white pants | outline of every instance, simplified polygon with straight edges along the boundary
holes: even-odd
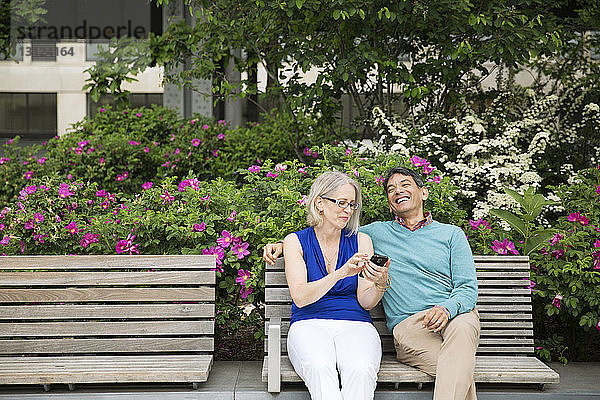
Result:
[[[366,400],[373,399],[382,353],[379,334],[371,323],[356,321],[320,319],[310,319],[295,322],[291,325],[288,335],[287,343],[288,355],[295,370],[304,381],[313,400]],[[341,378],[341,391],[338,376],[338,370]]]

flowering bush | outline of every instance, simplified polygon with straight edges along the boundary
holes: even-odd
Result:
[[[498,93],[490,104],[481,111],[466,106],[451,117],[433,113],[405,118],[385,116],[377,107],[373,113],[373,124],[379,128],[382,135],[377,142],[362,142],[362,149],[374,151],[397,151],[404,154],[419,154],[425,157],[438,160],[440,170],[450,176],[452,183],[460,188],[457,200],[461,207],[476,218],[485,217],[491,208],[514,209],[516,205],[512,198],[503,191],[503,187],[510,187],[522,193],[529,186],[543,188],[548,184],[565,183],[578,169],[592,167],[600,158],[600,111],[598,89],[577,87],[567,90],[560,96],[535,97],[532,91]]]
[[[540,246],[536,245],[529,254],[531,262],[531,277],[529,287],[532,291],[537,354],[549,361],[555,358],[566,363],[569,358],[581,360],[594,359],[600,352],[598,337],[600,333],[600,169],[594,168],[580,172],[575,178],[576,183],[551,187],[557,194],[565,211],[554,226],[554,234]],[[481,219],[470,223],[471,228],[467,232],[474,252],[486,254],[523,254],[527,246],[521,240],[524,236],[516,227],[507,232],[496,225],[495,219],[490,223]],[[532,232],[539,227],[532,218],[526,231]]]
[[[311,183],[318,174],[334,168],[347,172],[361,182],[364,190],[363,223],[390,217],[382,186],[382,176],[390,166],[411,166],[411,160],[396,154],[364,158],[341,147],[326,146],[309,150],[321,155],[311,167],[294,160],[275,164],[269,160],[260,165],[252,165],[239,172],[243,182],[239,184],[219,178],[211,181],[200,181],[191,175],[181,180],[172,177],[140,183],[134,194],[116,193],[95,182],[73,181],[52,176],[32,179],[19,193],[18,199],[0,211],[0,254],[214,254],[217,261],[218,290],[216,323],[226,329],[237,326],[245,320],[256,321],[261,312],[260,307],[264,285],[263,262],[261,256],[262,246],[305,226],[305,202]],[[457,209],[451,197],[455,190],[444,177],[432,183],[427,207],[439,220],[461,224],[465,214]]]
[[[72,182],[78,179],[95,182],[107,191],[131,194],[136,193],[142,184],[158,177],[185,176],[191,172],[197,179],[208,180],[218,177],[233,178],[237,170],[252,164],[259,164],[268,158],[282,160],[295,158],[293,147],[288,138],[281,134],[281,127],[291,123],[276,115],[265,116],[265,122],[230,130],[226,121],[214,121],[197,117],[191,120],[182,120],[171,110],[155,106],[151,109],[145,108],[114,110],[109,107],[99,109],[94,117],[74,124],[72,133],[51,139],[40,146],[18,147],[18,137],[4,144],[0,151],[0,176],[5,179],[0,189],[0,204],[5,204],[15,199],[19,191],[33,177],[41,178],[58,174]],[[298,123],[309,134],[304,136],[317,144],[328,139],[328,133],[318,127],[311,119],[301,118]]]

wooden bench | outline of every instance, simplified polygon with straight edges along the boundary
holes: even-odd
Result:
[[[480,314],[481,328],[480,344],[478,348],[475,375],[476,382],[489,383],[513,383],[536,384],[542,389],[545,383],[559,383],[559,375],[540,361],[534,357],[531,294],[529,287],[529,258],[521,256],[475,256],[479,290],[477,308]],[[279,392],[281,382],[303,382],[294,370],[286,354],[286,340],[291,310],[291,299],[285,278],[283,258],[279,258],[274,266],[267,265],[265,281],[266,316],[267,320],[265,329],[267,336],[265,347],[267,354],[263,362],[262,380],[268,383],[268,392]],[[381,336],[383,356],[377,382],[396,383],[416,382],[421,389],[423,383],[434,381],[434,378],[414,368],[396,361],[392,336],[387,329],[381,304],[371,311],[374,324]]]
[[[215,284],[215,256],[185,255],[100,255],[94,256],[0,256],[0,384],[42,384],[47,391],[50,384],[65,383],[72,389],[75,383],[180,382],[196,384],[207,380],[213,359]]]

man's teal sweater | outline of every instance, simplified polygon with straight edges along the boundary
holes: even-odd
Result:
[[[388,256],[392,260],[389,272],[392,279],[391,287],[385,292],[382,300],[389,330],[393,331],[394,326],[409,316],[437,305],[445,306],[452,317],[470,311],[475,307],[477,299],[477,279],[471,250],[465,235],[459,227],[435,221],[412,232],[394,220],[385,222],[374,222],[359,229],[372,238],[375,253]]]

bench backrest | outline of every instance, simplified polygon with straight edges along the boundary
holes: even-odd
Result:
[[[0,356],[30,355],[34,356],[93,354],[104,355],[163,354],[212,354],[214,331],[215,273],[215,256],[183,255],[104,255],[96,256],[0,256]]]
[[[481,328],[480,342],[477,355],[533,355],[533,330],[531,296],[529,285],[529,258],[525,256],[475,256],[479,291],[477,307],[480,314]],[[287,353],[286,340],[291,310],[291,299],[285,276],[283,258],[279,258],[274,266],[266,265],[265,314],[268,322],[269,318],[279,317],[282,321],[282,354]],[[381,336],[384,354],[394,354],[393,338],[385,326],[385,318],[381,303],[371,311],[374,324]],[[265,342],[265,352],[268,347]]]

